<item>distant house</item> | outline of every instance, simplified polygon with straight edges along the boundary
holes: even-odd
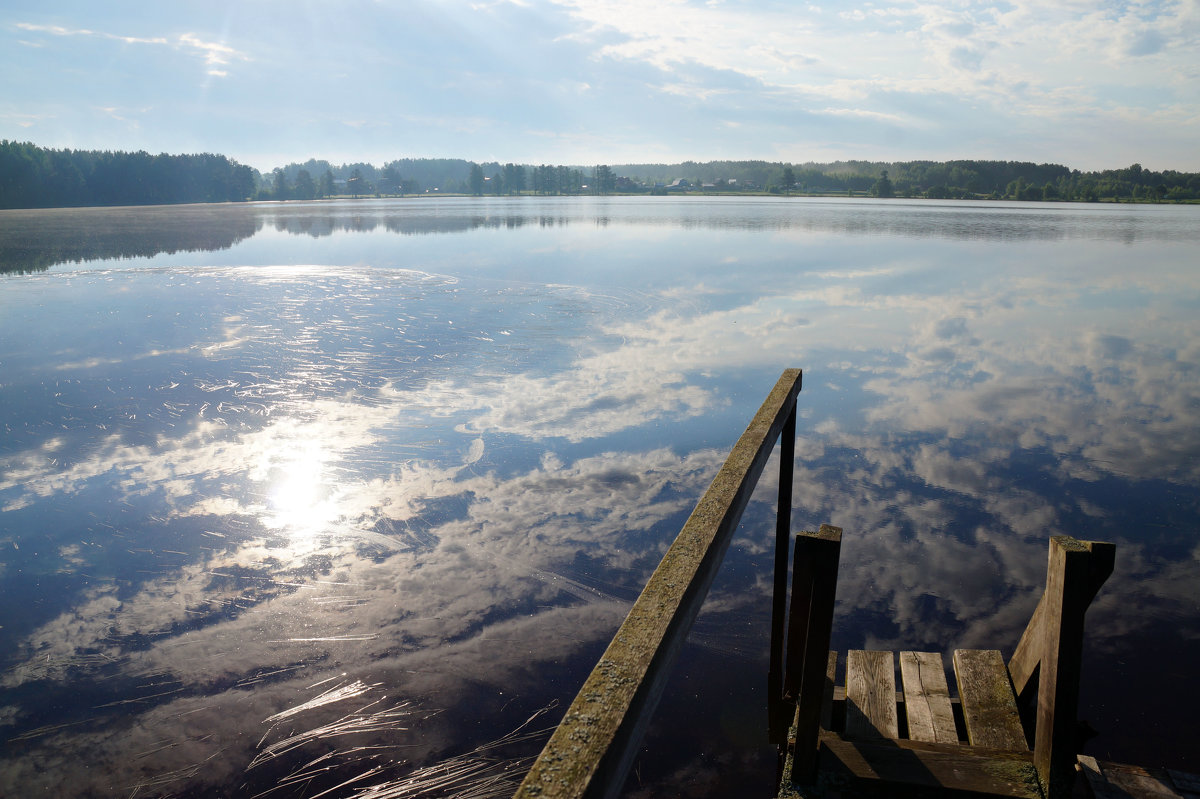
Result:
[[[686,179],[680,178],[672,182],[666,186],[667,190],[671,190],[684,191],[690,189],[693,185]]]

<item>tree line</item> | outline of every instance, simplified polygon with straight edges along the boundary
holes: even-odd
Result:
[[[528,165],[493,162],[478,163],[459,159],[402,159],[377,167],[363,162],[337,166],[318,160],[288,165],[260,178],[255,196],[259,199],[309,199],[336,196],[388,196],[435,192],[474,195],[563,195],[629,193],[663,193],[678,186],[681,177],[690,192],[760,192],[794,194],[959,199],[1095,201],[1112,200],[1164,202],[1200,199],[1200,173],[1146,170],[1138,164],[1122,169],[1086,173],[1057,164],[980,160],[885,162],[850,161],[800,164],[759,161],[715,161],[706,163],[598,165],[591,168],[557,165]]]
[[[21,208],[134,205],[243,201],[255,193],[256,170],[221,155],[210,154],[178,155],[125,152],[45,149],[32,144],[2,140],[0,144],[0,208]]]
[[[311,159],[303,164],[293,163],[276,169],[260,180],[256,195],[257,199],[311,199],[342,195],[402,196],[434,192],[480,196],[526,194],[549,195],[608,194],[618,190],[620,180],[610,167],[601,164],[589,170],[561,165],[531,165],[491,162],[478,163],[459,159],[403,159],[386,163],[381,169],[366,163],[335,165],[323,160]]]
[[[0,208],[133,205],[260,200],[305,200],[344,196],[388,196],[441,193],[476,195],[564,195],[688,191],[972,199],[1103,201],[1108,200],[1153,202],[1200,200],[1200,173],[1146,170],[1137,163],[1122,169],[1083,173],[1058,164],[984,160],[883,162],[855,161],[798,164],[762,161],[727,161],[581,166],[479,162],[457,159],[396,159],[380,167],[364,162],[337,165],[315,158],[262,173],[220,154],[181,155],[52,149],[0,140]]]

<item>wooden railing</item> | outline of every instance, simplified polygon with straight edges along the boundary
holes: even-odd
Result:
[[[1113,571],[1115,560],[1115,545],[1108,542],[1082,541],[1066,536],[1055,536],[1050,539],[1046,588],[1007,666],[1019,706],[1028,706],[1036,697],[1034,760],[1043,789],[1048,797],[1068,796],[1074,779],[1078,742],[1077,716],[1085,614],[1097,592]]]
[[[776,583],[772,634],[782,636],[783,614],[779,604],[786,591],[797,397],[801,389],[802,371],[790,368],[783,373],[672,544],[516,793],[516,797],[611,797],[619,794],[671,669],[723,559],[729,543],[777,439],[782,436],[777,524]],[[772,655],[773,685],[780,685],[778,665]],[[771,697],[775,709],[779,699]]]

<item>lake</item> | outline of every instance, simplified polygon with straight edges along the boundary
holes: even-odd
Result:
[[[507,795],[540,747],[704,489],[785,366],[806,370],[799,404],[794,529],[845,528],[834,636],[836,648],[999,648],[1010,654],[1043,589],[1049,535],[1116,542],[1116,570],[1089,610],[1080,715],[1097,731],[1084,750],[1102,758],[1199,771],[1193,726],[1200,702],[1186,687],[1200,661],[1200,206],[1073,205],[792,198],[530,198],[456,198],[0,212],[0,738],[0,795],[128,796]],[[768,465],[629,779],[629,796],[766,794],[775,776],[764,713],[776,471]]]

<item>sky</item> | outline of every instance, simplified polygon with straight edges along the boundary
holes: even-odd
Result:
[[[6,0],[0,10],[0,138],[56,148],[222,153],[261,170],[314,158],[340,163],[431,157],[575,165],[755,159],[786,162],[979,158],[1059,163],[1085,171],[1129,166],[1200,172],[1200,0],[1113,2],[1090,0],[931,0],[835,3],[764,0],[445,0],[269,0],[145,2]]]

